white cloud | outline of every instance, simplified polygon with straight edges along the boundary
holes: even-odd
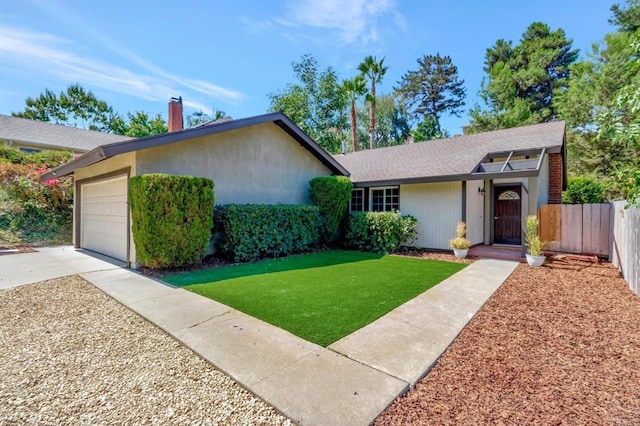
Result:
[[[353,43],[366,44],[372,42],[378,42],[380,38],[380,29],[389,27],[388,23],[391,22],[400,28],[404,28],[404,18],[397,12],[395,0],[352,0],[348,1],[340,0],[303,0],[290,3],[285,17],[272,21],[282,26],[302,28],[309,27],[333,32],[342,43],[349,44]]]
[[[166,72],[132,52],[117,45],[104,38],[100,41],[111,50],[144,70],[143,72],[135,72],[122,66],[112,64],[96,58],[77,54],[78,47],[70,40],[63,39],[54,35],[23,29],[0,26],[0,62],[11,63],[27,72],[48,73],[56,76],[70,83],[77,82],[88,86],[154,101],[166,101],[177,93],[182,93],[185,98],[185,105],[197,109],[209,109],[204,103],[197,101],[198,97],[212,98],[220,102],[235,104],[245,98],[242,93],[200,80],[186,78]]]

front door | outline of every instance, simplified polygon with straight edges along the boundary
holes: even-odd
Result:
[[[498,186],[494,188],[494,243],[499,244],[506,244],[521,245],[521,185],[516,186]]]

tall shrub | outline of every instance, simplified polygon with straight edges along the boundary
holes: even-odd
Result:
[[[577,176],[568,178],[567,190],[563,192],[562,197],[563,204],[580,204],[603,203],[605,202],[605,187],[599,182],[590,177],[584,176]]]
[[[177,267],[200,263],[203,257],[204,251],[210,239],[213,225],[214,189],[213,181],[205,178],[185,176],[175,176],[163,174],[147,174],[131,178],[129,195],[132,219],[132,228],[136,251],[137,262],[141,265],[153,268],[164,268]]]
[[[353,186],[352,182],[347,177],[341,176],[324,176],[315,178],[310,181],[309,195],[312,203],[317,206],[325,222],[323,232],[323,237],[325,241],[330,242],[335,240],[341,223],[346,216],[348,205],[350,199]]]
[[[250,261],[265,257],[275,257],[303,251],[316,244],[319,238],[320,216],[318,207],[309,205],[227,205],[215,207],[216,234],[221,234],[221,241],[218,243],[223,251],[233,257],[235,261]]]
[[[380,253],[386,253],[397,250],[402,245],[412,245],[417,235],[417,229],[418,221],[412,216],[403,216],[398,212],[352,212],[349,217],[345,239],[348,247]]]

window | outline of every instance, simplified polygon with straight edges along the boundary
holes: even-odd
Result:
[[[498,200],[518,200],[520,199],[519,195],[515,192],[510,190],[506,190],[508,191],[505,191],[499,195]]]
[[[349,206],[350,211],[364,211],[364,188],[357,188],[352,190],[352,194]]]
[[[20,152],[27,153],[37,153],[42,151],[39,149],[28,148],[24,147],[20,147],[19,150]]]
[[[377,212],[399,210],[399,187],[389,187],[385,188],[371,188],[371,211]]]

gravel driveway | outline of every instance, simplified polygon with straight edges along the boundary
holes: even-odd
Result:
[[[277,413],[274,409],[158,329],[108,297],[77,276],[70,276],[0,292],[0,424],[195,424],[292,424],[288,419]]]
[[[392,404],[376,421],[377,425],[431,424],[607,424],[640,425],[640,297],[632,293],[613,267],[607,263],[594,266],[557,260],[544,267],[534,269],[522,264],[470,322],[426,377],[412,390]]]

